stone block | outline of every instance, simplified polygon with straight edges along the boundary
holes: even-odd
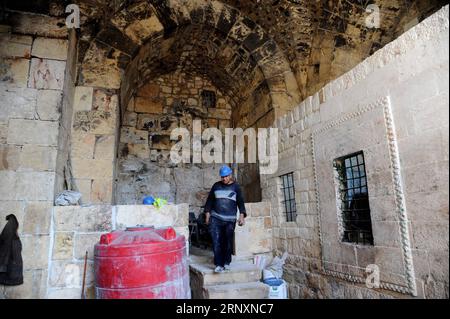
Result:
[[[58,18],[45,15],[40,15],[32,13],[15,12],[11,14],[12,31],[15,33],[34,35],[45,37],[54,38],[67,38],[68,34],[68,29],[65,23],[65,17]]]
[[[122,144],[121,149],[125,152],[121,154],[127,154],[133,156],[135,156],[140,159],[148,159],[150,156],[150,150],[148,145],[146,144]]]
[[[82,159],[76,158],[78,159],[73,159],[72,163],[73,169],[73,174],[75,178],[82,179],[105,179],[112,178],[113,174],[114,163],[112,159],[108,160],[90,159]]]
[[[92,109],[93,93],[93,88],[91,87],[77,86],[75,89],[74,102],[73,109],[74,113],[80,111],[91,111]]]
[[[137,94],[138,97],[153,98],[159,97],[160,87],[158,84],[149,83],[144,85],[138,89]]]
[[[62,90],[64,82],[65,70],[66,63],[63,61],[51,60],[45,59],[33,58],[31,61],[30,70],[30,74],[28,82],[28,87],[32,88],[41,89],[49,89]]]
[[[112,114],[116,113],[116,112],[118,108],[118,97],[116,94],[112,94],[102,89],[94,89],[93,96],[93,100],[92,109],[95,110],[112,113]]]
[[[148,144],[148,132],[146,131],[137,130],[133,128],[129,127],[123,127],[121,128],[120,141],[121,143],[138,144]]]
[[[54,239],[52,255],[52,260],[66,260],[64,259],[71,260],[74,256],[74,232],[56,232],[54,235]]]
[[[449,226],[447,222],[441,221],[420,221],[416,222],[412,222],[412,234],[409,235],[413,237],[414,249],[433,250],[444,251],[448,251],[449,247],[449,243],[448,239],[449,235]]]
[[[20,165],[20,157],[22,148],[21,146],[9,145],[0,145],[0,156],[3,160],[0,163],[0,170],[7,170],[14,171],[18,170],[18,169]]]
[[[21,145],[26,144],[31,144],[53,146],[57,146],[58,132],[58,123],[56,122],[43,121],[33,120],[11,119],[9,123],[7,140],[8,144],[17,144]]]
[[[0,57],[25,58],[30,58],[31,45],[32,41],[32,37],[30,36],[13,35],[9,33],[0,33]]]
[[[384,222],[381,221],[377,222],[372,222],[372,229],[374,240],[374,246],[393,247],[401,247],[400,226],[398,222],[394,221],[388,221]]]
[[[140,130],[154,131],[158,131],[161,129],[159,123],[159,121],[160,115],[152,114],[138,114],[137,117],[137,123],[136,128]]]
[[[235,233],[235,245],[236,255],[246,256],[247,255],[254,255],[252,254],[271,252],[272,250],[272,230],[264,228],[264,222],[265,222],[263,218],[248,218],[245,225],[241,227],[236,226]]]
[[[52,261],[50,266],[49,283],[49,287],[60,287],[71,288],[80,287],[82,279],[83,273],[83,263],[77,263],[69,261]]]
[[[112,199],[112,179],[94,179],[92,182],[92,188],[90,198],[90,202],[93,203],[99,204],[100,203],[106,204],[111,203]]]
[[[111,135],[116,133],[116,129],[117,119],[115,111],[114,112],[110,112],[98,110],[94,110],[92,111],[79,111],[74,113],[73,126],[73,130],[76,132],[84,132],[94,134],[98,134]]]
[[[121,125],[125,126],[136,127],[137,123],[137,113],[133,112],[125,112],[124,118],[123,120],[123,124]],[[137,127],[140,129],[142,128]]]
[[[68,52],[68,41],[61,39],[54,39],[38,37],[33,41],[32,51],[32,55],[35,57],[50,59],[57,60],[66,60]]]
[[[94,150],[96,139],[96,135],[82,132],[74,132],[72,135],[72,145],[71,152],[72,158],[91,159],[94,157]]]
[[[110,159],[114,159],[115,151],[115,136],[113,135],[97,135],[95,141],[95,148],[94,158],[97,159],[105,160]]]
[[[100,236],[104,233],[90,233],[88,234],[76,234],[74,238],[74,258],[78,260],[84,260],[86,252],[88,252],[88,260],[94,260],[94,246],[99,242]]]
[[[143,98],[137,97],[135,100],[135,112],[140,113],[162,114],[163,112],[163,104],[162,100],[158,99]]]
[[[91,203],[91,194],[92,180],[90,179],[75,179],[74,182],[79,192],[82,194],[81,200],[82,204]]]
[[[230,120],[231,118],[231,110],[215,108],[208,108],[208,118],[211,118],[225,120]]]
[[[8,122],[6,121],[2,121],[0,118],[0,144],[6,144],[7,140],[8,124]]]
[[[150,146],[152,149],[165,150],[171,150],[173,142],[170,139],[170,135],[164,135],[154,134],[156,135],[151,135],[151,139]]]
[[[36,109],[37,91],[33,89],[21,88],[15,88],[13,87],[6,89],[3,85],[0,91],[0,118],[5,119],[13,118],[34,119]]]
[[[21,224],[23,229],[23,234],[49,234],[50,230],[50,223],[52,211],[53,203],[52,201],[39,201],[35,202],[27,202],[25,210],[25,215],[24,222]]]
[[[81,72],[82,84],[85,86],[90,86],[111,89],[119,89],[121,82],[121,71],[118,65],[118,60],[121,55],[117,50],[110,51],[112,47],[106,46],[102,47],[95,41],[85,55],[83,66],[80,72]]]
[[[112,208],[108,205],[93,205],[84,207],[76,206],[58,206],[54,207],[54,215],[53,213],[55,231],[64,231],[87,232],[106,232],[112,230]]]
[[[45,171],[54,172],[56,168],[57,148],[48,146],[40,146],[27,144],[22,147],[22,151],[20,155],[20,171]]]
[[[430,273],[436,281],[444,282],[448,284],[449,280],[449,253],[448,249],[446,250],[430,250],[428,253],[428,259],[430,267]]]
[[[153,206],[141,205],[120,205],[116,206],[116,229],[124,229],[127,227],[132,227],[138,225],[153,225],[156,227],[164,227],[169,226],[176,227],[187,226],[183,223],[183,219],[178,216],[178,208],[176,205],[168,204],[158,209]]]
[[[39,90],[37,97],[37,103],[36,112],[39,120],[44,120],[56,121],[60,118],[62,103],[62,91],[54,90]]]
[[[55,174],[50,172],[22,172],[0,171],[0,200],[19,200],[42,201],[53,201],[53,193]]]
[[[39,269],[47,269],[48,259],[49,246],[50,242],[50,236],[46,235],[34,235],[32,236],[22,236],[21,240],[22,244],[23,270]]]
[[[15,191],[16,177],[16,173],[11,171],[4,171],[0,170],[0,200],[4,201],[15,200],[16,198]]]
[[[0,62],[0,83],[8,85],[8,86],[26,88],[27,86],[28,74],[30,66],[30,59],[24,59],[18,58],[20,59],[2,59]]]

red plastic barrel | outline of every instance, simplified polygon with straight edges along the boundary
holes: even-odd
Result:
[[[184,236],[177,235],[172,227],[157,229],[153,227],[136,227],[112,232],[101,236],[100,242],[95,245],[95,251],[94,255],[96,299],[190,299],[189,275],[186,248],[186,244]]]

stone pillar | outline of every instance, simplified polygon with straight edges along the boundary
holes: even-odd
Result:
[[[45,298],[47,277],[48,253],[50,242],[50,219],[53,203],[60,114],[61,110],[62,93],[65,76],[68,43],[67,39],[51,39],[11,33],[11,29],[2,26],[0,35],[0,157],[3,159],[0,164],[0,231],[5,226],[5,215],[12,214],[17,216],[19,223],[19,233],[23,247],[22,253],[24,270],[24,284],[17,286],[4,287],[4,298]]]

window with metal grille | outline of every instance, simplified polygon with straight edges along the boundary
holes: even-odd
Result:
[[[293,173],[289,173],[284,175],[280,176],[282,184],[282,191],[284,200],[283,201],[287,222],[296,221],[297,214],[296,210],[295,191]]]
[[[334,160],[334,166],[337,172],[338,184],[338,201],[341,212],[343,228],[343,241],[360,244],[373,245],[373,237],[370,213],[369,198],[367,186],[367,178],[365,168],[364,156],[363,151],[339,158]]]
[[[201,94],[202,98],[202,105],[207,108],[215,108],[216,106],[216,96],[215,92],[206,90],[203,90]]]

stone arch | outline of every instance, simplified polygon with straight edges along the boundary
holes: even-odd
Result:
[[[203,1],[169,0],[167,1],[139,1],[122,8],[107,21],[93,39],[82,59],[78,82],[79,85],[97,86],[120,90],[121,105],[126,105],[129,98],[141,83],[158,72],[164,72],[164,68],[173,68],[178,62],[183,49],[180,45],[180,40],[197,38],[195,50],[197,61],[203,61],[210,69],[205,71],[221,85],[231,92],[236,105],[245,105],[245,101],[249,99],[257,100],[262,98],[250,95],[265,92],[269,95],[274,119],[297,104],[300,96],[296,80],[285,57],[276,44],[261,27],[235,9],[218,1]],[[235,110],[236,118],[243,118],[252,111],[249,106],[246,110]],[[252,119],[248,119],[242,126],[251,126],[255,124]],[[151,67],[144,70],[143,66]]]
[[[203,74],[231,100],[231,127],[270,127],[275,119],[295,106],[299,101],[300,96],[297,82],[288,62],[276,43],[260,26],[236,9],[218,1],[182,0],[169,0],[165,1],[135,1],[122,7],[102,24],[89,41],[79,47],[79,65],[77,85],[113,89],[119,97],[122,122],[129,101],[139,88],[149,80],[165,74],[171,74],[179,69],[194,74]],[[259,178],[257,163],[238,167],[241,172],[243,188],[251,191],[246,198],[254,201],[260,201]],[[116,154],[121,154],[120,142]]]

